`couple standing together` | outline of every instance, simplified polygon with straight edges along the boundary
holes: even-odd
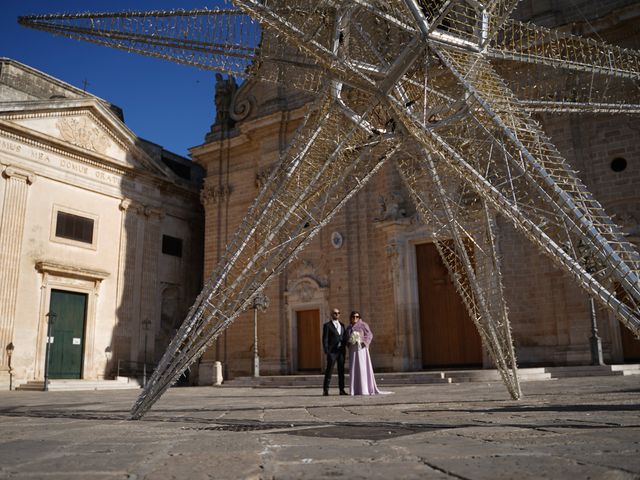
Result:
[[[323,325],[323,347],[327,360],[323,388],[323,395],[328,395],[329,386],[334,366],[337,364],[339,389],[340,395],[346,395],[344,369],[345,358],[347,347],[349,352],[350,382],[350,395],[372,395],[384,393],[377,388],[368,348],[373,338],[373,334],[366,322],[361,319],[358,311],[352,311],[350,317],[350,325],[346,328],[340,320],[340,309],[334,308],[331,314],[332,319]]]

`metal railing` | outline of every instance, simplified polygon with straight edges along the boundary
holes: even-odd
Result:
[[[117,364],[117,377],[123,376],[139,378],[142,378],[142,387],[146,386],[147,376],[152,374],[158,364],[152,363],[118,359]]]

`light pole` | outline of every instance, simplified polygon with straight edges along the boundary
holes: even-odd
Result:
[[[597,320],[596,315],[596,308],[594,298],[591,296],[589,296],[590,305],[591,327],[591,334],[590,341],[591,353],[592,365],[605,365],[603,359],[602,344],[601,339],[598,334]]]
[[[111,370],[112,371],[110,363],[113,355],[113,351],[110,345],[105,348],[105,357],[106,361],[105,374],[105,379],[108,371],[110,377]]]
[[[50,349],[50,344],[52,343],[51,332],[52,326],[55,322],[57,315],[55,312],[51,311],[46,315],[48,317],[47,334],[47,339],[45,355],[44,383],[43,391],[48,391],[49,377],[48,379],[49,371]]]
[[[258,325],[257,321],[258,315],[258,310],[263,311],[263,312],[268,308],[269,302],[268,297],[261,292],[260,292],[254,297],[251,308],[254,310],[254,330],[253,355],[254,359],[253,364],[253,377],[260,377],[259,369],[258,336]]]
[[[6,351],[8,359],[9,384],[9,388],[10,392],[13,388],[13,384],[12,379],[13,376],[11,360],[12,359],[12,355],[14,351],[14,345],[11,341],[6,347]]]
[[[591,363],[593,365],[604,365],[601,339],[598,334],[597,318],[596,313],[596,307],[594,299],[590,294],[589,297],[590,316],[591,324],[591,334],[590,341]],[[591,275],[597,272],[597,265],[594,258],[581,243],[577,248],[578,250],[582,250],[581,255],[585,270]]]
[[[146,387],[147,371],[146,373],[147,353],[147,348],[148,332],[151,322],[148,318],[142,322],[144,333],[144,351],[143,374],[143,388]]]

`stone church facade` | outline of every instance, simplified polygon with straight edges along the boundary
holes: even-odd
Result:
[[[121,110],[103,100],[11,59],[1,58],[0,63],[0,281],[0,382],[6,385],[10,372],[14,386],[30,380],[43,380],[46,364],[50,378],[112,379],[120,362],[122,375],[138,371],[144,362],[151,364],[158,359],[200,289],[202,262],[202,212],[199,196],[203,171],[195,164],[138,137],[124,123]],[[46,359],[48,327],[50,328],[49,363]]]
[[[359,310],[375,334],[372,356],[376,371],[401,371],[468,366],[491,367],[491,363],[433,247],[429,242],[430,226],[420,223],[393,165],[389,164],[356,196],[265,291],[270,301],[267,311],[258,313],[258,339],[261,374],[291,374],[320,371],[324,362],[320,344],[322,322],[328,320],[330,308],[338,307],[347,323],[349,310]],[[302,121],[309,98],[280,86],[248,82],[237,89],[231,80],[218,80],[219,105],[225,106],[202,145],[191,149],[192,158],[206,170],[202,196],[205,214],[204,275],[212,271],[250,204]],[[566,365],[590,363],[590,299],[506,222],[498,218],[498,246],[519,365]],[[636,246],[640,240],[640,198],[637,189],[640,179],[640,123],[634,117],[596,115],[539,117],[555,144],[577,170],[589,188],[616,219]],[[636,2],[614,0],[605,2],[523,2],[518,11],[521,18],[638,49],[640,37],[635,26],[640,19],[640,8]],[[200,384],[210,383],[213,361],[223,362],[226,377],[250,374],[253,364],[253,311],[241,315],[204,355],[199,364]],[[640,343],[605,311],[596,310],[606,363],[618,363],[640,359]]]

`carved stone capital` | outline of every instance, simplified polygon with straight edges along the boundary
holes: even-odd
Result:
[[[159,219],[163,218],[165,216],[165,212],[161,209],[156,207],[146,206],[144,208],[144,215],[151,218],[152,217],[156,217]]]
[[[34,183],[37,177],[35,173],[31,171],[17,168],[13,166],[8,166],[3,172],[3,176],[6,178],[12,178],[26,182],[29,185]]]
[[[224,201],[228,198],[232,191],[231,185],[220,185],[218,186],[205,186],[202,190],[200,194],[200,200],[203,205],[214,205],[220,203]]]
[[[119,205],[119,209],[122,211],[130,211],[134,213],[144,213],[144,206],[136,201],[129,199],[122,199]]]

